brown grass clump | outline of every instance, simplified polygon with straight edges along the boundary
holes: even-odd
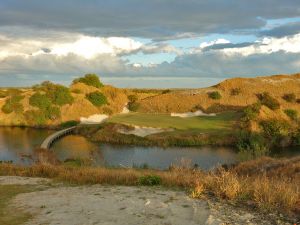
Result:
[[[237,178],[237,174],[231,171],[226,171],[222,168],[221,168],[216,172],[212,173],[207,176],[205,181],[207,188],[213,192],[216,195],[221,198],[226,199],[232,200],[236,198],[240,194],[241,190],[241,186],[238,176]]]
[[[290,183],[289,179],[279,180],[267,178],[265,175],[256,179],[253,183],[253,199],[258,206],[260,208],[264,210],[270,211],[276,209],[284,209],[282,210],[295,209],[300,197],[298,188],[291,182]]]

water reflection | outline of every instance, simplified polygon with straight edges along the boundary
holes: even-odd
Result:
[[[181,163],[181,159],[185,159],[191,162],[191,165],[197,164],[201,169],[209,169],[222,164],[228,164],[236,162],[237,156],[235,152],[230,148],[216,147],[184,148],[171,148],[149,147],[127,146],[107,145],[109,144],[92,143],[83,137],[74,135],[70,135],[65,137],[53,145],[51,149],[61,162],[71,159],[80,159],[89,160],[91,164],[96,166],[129,167],[135,166],[139,167],[146,164],[149,168],[165,169],[172,165]],[[27,165],[34,162],[29,157],[34,154],[33,149],[39,146],[47,136],[54,132],[50,130],[23,128],[10,128],[2,127],[0,130],[0,161],[12,161],[17,164]],[[276,152],[277,155],[285,157],[299,155],[298,147]]]
[[[49,130],[39,129],[24,128],[14,127],[2,127],[0,130],[0,161],[12,161],[17,164],[30,164],[32,160],[26,156],[30,156],[33,153],[32,150],[40,145],[44,138],[51,134],[53,131]]]

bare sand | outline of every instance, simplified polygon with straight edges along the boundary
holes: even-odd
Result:
[[[30,184],[45,187],[45,184],[52,184],[42,190],[28,193],[19,194],[10,202],[10,206],[33,215],[32,219],[25,224],[30,225],[39,225],[43,224],[56,225],[119,225],[212,225],[239,224],[271,224],[269,220],[266,220],[259,215],[254,213],[250,213],[242,209],[237,209],[229,205],[207,199],[191,199],[186,193],[182,191],[166,189],[161,187],[138,187],[93,185],[75,186],[67,186],[63,184],[51,183],[49,179],[14,177],[0,177],[0,185],[26,185]]]

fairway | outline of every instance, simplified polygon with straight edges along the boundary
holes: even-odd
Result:
[[[204,116],[192,117],[188,118],[172,117],[168,114],[156,114],[138,113],[120,114],[112,117],[107,121],[109,122],[133,125],[149,127],[166,128],[173,128],[179,130],[196,130],[200,132],[210,133],[211,132],[224,132],[232,130],[235,121],[239,118],[239,114],[235,112],[228,112],[222,113],[212,117]]]

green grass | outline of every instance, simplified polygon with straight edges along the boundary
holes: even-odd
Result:
[[[234,124],[240,116],[240,114],[235,112],[226,112],[212,117],[204,116],[192,117],[188,118],[172,117],[168,114],[157,114],[137,113],[133,113],[117,115],[109,119],[109,122],[116,123],[127,124],[141,126],[153,127],[166,128],[173,128],[179,130],[194,130],[198,132],[210,133],[213,132],[221,132],[228,131],[232,130]]]
[[[35,189],[31,186],[17,185],[0,185],[0,224],[3,225],[15,225],[22,224],[29,220],[32,216],[30,214],[22,212],[9,206],[9,204],[10,200],[18,194],[23,193],[30,192],[34,190]]]

